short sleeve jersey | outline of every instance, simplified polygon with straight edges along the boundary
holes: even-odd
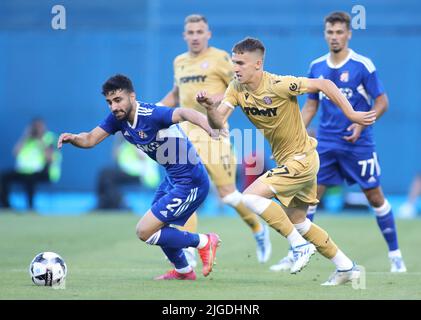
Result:
[[[151,158],[164,167],[171,182],[175,183],[185,181],[200,180],[206,176],[206,172],[194,148],[177,124],[172,123],[172,115],[176,108],[163,107],[140,102],[137,106],[137,112],[133,124],[131,124],[127,121],[120,121],[111,113],[99,126],[109,134],[113,134],[120,130],[126,140],[144,152]]]
[[[336,85],[349,101],[355,111],[369,111],[372,107],[373,100],[384,93],[384,88],[379,78],[375,67],[371,60],[350,50],[346,59],[338,65],[333,65],[328,54],[321,57],[313,61],[310,66],[308,78],[329,79],[336,84]],[[352,133],[346,129],[351,125],[350,121],[337,106],[333,104],[327,96],[321,93],[311,93],[308,97],[314,100],[318,100],[320,104],[321,110],[320,120],[317,138],[321,144],[328,145],[335,148],[358,147],[370,147],[374,146],[373,133],[372,126],[366,128],[362,133],[359,139],[353,145],[342,138]]]
[[[262,80],[259,86],[255,91],[251,91],[247,85],[241,84],[236,80],[232,81],[226,91],[225,96],[222,102],[231,107],[240,106],[244,113],[257,128],[263,130],[263,134],[268,140],[271,146],[274,158],[278,164],[282,164],[285,160],[294,155],[305,153],[315,149],[317,141],[308,135],[301,115],[297,99],[297,96],[307,92],[307,78],[290,76],[281,76],[265,72],[264,71]]]
[[[210,46],[205,52],[197,56],[193,57],[187,52],[176,57],[174,61],[174,81],[179,90],[179,96],[180,106],[187,108],[192,108],[206,115],[206,110],[195,99],[197,93],[202,90],[206,90],[209,95],[220,94],[224,93],[233,76],[233,69],[231,60],[227,52]]]

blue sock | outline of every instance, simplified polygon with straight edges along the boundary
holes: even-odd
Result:
[[[170,248],[174,248],[178,249],[190,247],[197,247],[199,243],[199,235],[185,231],[181,231],[175,228],[166,226],[161,229],[159,237],[154,244],[158,245],[162,247]]]
[[[386,199],[385,202],[380,208],[373,208],[376,214],[377,223],[381,231],[390,251],[393,251],[399,249],[397,237],[397,233],[395,225],[394,217],[391,206]]]
[[[161,247],[161,248],[170,261],[173,263],[176,269],[181,269],[186,267],[189,265],[182,249],[178,248]]]
[[[307,218],[311,221],[313,221],[314,217],[315,214],[317,209],[317,205],[311,205],[313,206],[309,206],[307,212]]]

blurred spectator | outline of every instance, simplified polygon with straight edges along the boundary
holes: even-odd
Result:
[[[399,209],[399,216],[402,218],[412,218],[416,217],[417,213],[417,209],[416,204],[418,198],[421,194],[421,173],[419,173],[419,174],[415,176],[411,185],[407,200]]]
[[[57,182],[61,175],[61,154],[55,147],[57,137],[53,132],[47,131],[44,121],[39,118],[35,118],[25,130],[22,136],[15,146],[13,152],[16,159],[15,168],[1,173],[0,184],[0,206],[7,208],[11,208],[9,200],[10,188],[12,184],[22,184],[28,200],[28,209],[34,209],[34,199],[36,184],[43,183]]]
[[[132,185],[143,186],[147,189],[155,190],[159,186],[160,178],[159,167],[157,163],[151,159],[143,152],[132,145],[124,139],[120,133],[116,137],[113,150],[113,157],[116,163],[112,167],[104,168],[100,173],[97,182],[97,190],[98,204],[97,209],[126,209],[127,207],[123,200],[123,195],[120,187],[126,185]]]

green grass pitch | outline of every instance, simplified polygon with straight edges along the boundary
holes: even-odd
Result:
[[[79,216],[40,216],[22,213],[17,214],[3,211],[0,215],[0,299],[142,299],[154,300],[199,299],[203,300],[222,299],[271,300],[294,299],[421,299],[421,269],[420,240],[421,220],[397,220],[400,245],[409,271],[405,274],[390,274],[386,246],[378,229],[374,218],[368,215],[326,215],[320,212],[316,217],[316,222],[326,229],[344,252],[365,268],[365,289],[354,289],[351,284],[338,287],[323,287],[319,284],[326,280],[334,268],[331,263],[317,253],[305,269],[297,275],[270,272],[269,267],[286,253],[288,243],[271,229],[273,255],[267,264],[257,264],[254,239],[245,224],[238,217],[205,217],[200,219],[199,232],[213,231],[219,233],[223,242],[217,253],[217,263],[212,274],[205,279],[201,274],[200,263],[197,269],[198,281],[153,281],[153,277],[170,269],[159,247],[146,245],[135,237],[135,226],[139,217],[128,213],[94,214]],[[60,290],[35,286],[30,279],[28,272],[29,263],[36,254],[43,251],[55,251],[64,258],[69,269],[65,289]]]

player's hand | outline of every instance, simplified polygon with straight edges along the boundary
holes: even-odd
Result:
[[[75,135],[70,133],[62,133],[59,137],[57,144],[57,148],[60,149],[61,149],[63,144],[68,143],[70,143],[74,141],[75,137]]]
[[[197,93],[196,97],[196,101],[201,105],[207,109],[212,109],[210,108],[214,107],[214,102],[212,98],[207,96],[207,92],[205,91],[201,91]]]
[[[376,111],[374,110],[370,110],[372,111],[364,112],[354,112],[349,119],[353,122],[364,126],[372,125],[375,122],[376,118]]]
[[[352,134],[349,136],[344,136],[343,139],[349,142],[354,143],[358,140],[362,132],[365,128],[365,126],[360,125],[356,123],[352,123],[347,129],[347,131],[352,131]]]

